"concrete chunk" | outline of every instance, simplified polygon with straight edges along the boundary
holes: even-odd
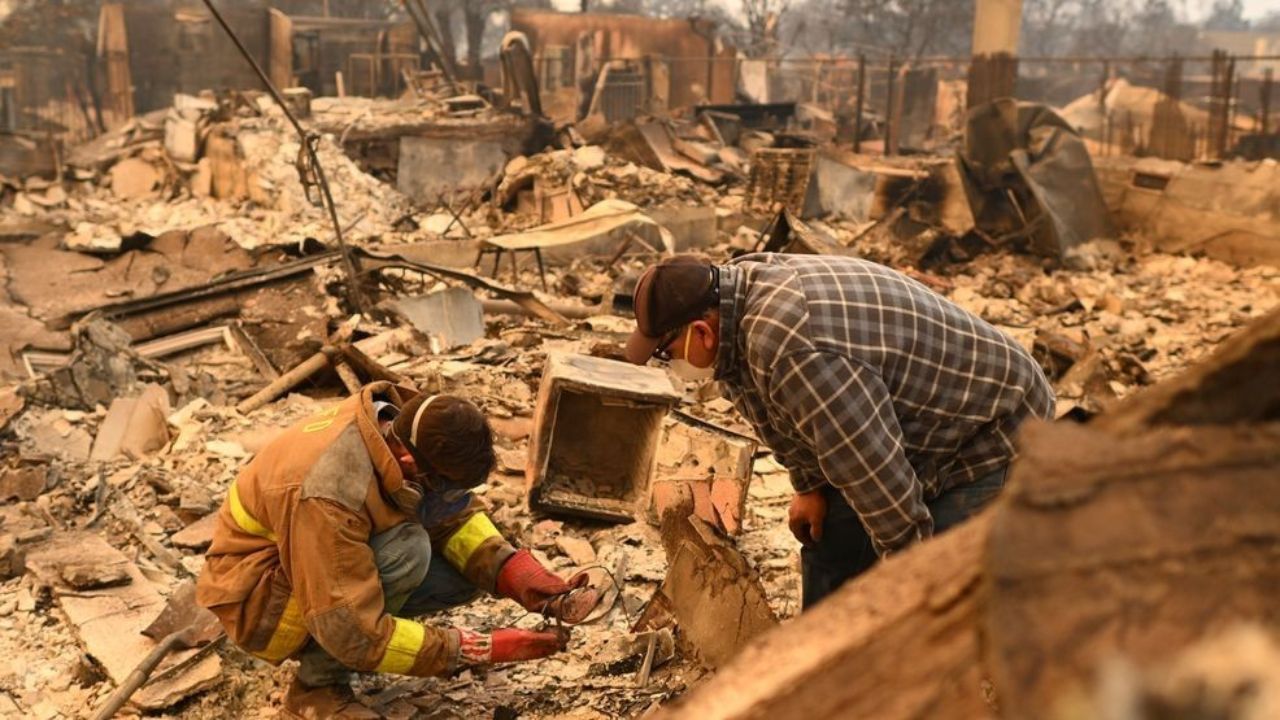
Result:
[[[176,547],[194,550],[205,550],[211,543],[214,530],[217,520],[217,514],[214,513],[201,518],[175,533],[170,538],[170,543]]]
[[[167,391],[157,385],[147,385],[136,398],[118,398],[113,401],[107,416],[102,423],[95,439],[90,459],[101,461],[109,460],[122,455],[134,459],[139,459],[164,447],[169,441],[166,419],[171,412]]]
[[[681,638],[689,644],[702,662],[713,669],[724,665],[745,645],[778,624],[757,573],[728,539],[696,516],[669,524],[664,530],[664,543],[670,542],[675,548],[667,575],[659,591],[667,600],[680,629]]]
[[[0,502],[16,499],[23,501],[30,501],[35,499],[45,490],[47,483],[47,468],[42,465],[8,469],[0,480]]]

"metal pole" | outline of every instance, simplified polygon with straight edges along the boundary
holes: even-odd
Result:
[[[412,0],[402,0],[402,4],[412,19],[421,36],[425,40],[439,62],[447,84],[452,89],[456,87],[457,81],[453,66],[453,58],[448,57],[441,38],[438,33],[433,20],[427,7]]]
[[[211,0],[201,0],[252,68],[298,134],[321,192],[341,255],[348,282],[348,298],[358,312],[366,313],[366,302],[360,285],[358,268],[344,238],[326,176],[315,149],[320,137],[309,133],[303,128],[267,75],[217,9]]]

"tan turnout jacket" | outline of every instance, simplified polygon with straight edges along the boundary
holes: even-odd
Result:
[[[418,521],[415,511],[423,495],[415,484],[407,481],[379,430],[373,406],[374,400],[385,400],[399,407],[413,397],[413,390],[384,382],[368,385],[358,394],[296,424],[267,446],[239,473],[218,513],[216,529],[198,585],[198,601],[218,616],[232,641],[258,657],[277,664],[297,652],[311,636],[328,652],[352,669],[425,676],[450,672],[458,663],[458,631],[437,628],[387,614],[369,537],[402,523]],[[478,587],[493,592],[500,565],[514,552],[474,500],[468,508],[429,529],[434,549]]]

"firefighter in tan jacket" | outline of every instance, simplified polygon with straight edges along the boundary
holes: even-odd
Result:
[[[581,574],[567,583],[545,569],[527,550],[515,550],[498,532],[470,491],[486,479],[494,464],[491,430],[480,411],[468,401],[448,396],[425,396],[389,383],[374,383],[350,398],[291,427],[260,452],[229,488],[198,585],[198,601],[218,616],[232,641],[253,655],[275,664],[292,657],[300,660],[298,675],[285,697],[285,712],[294,717],[378,717],[355,699],[348,685],[350,669],[424,676],[447,674],[466,666],[536,659],[564,649],[564,635],[507,628],[488,633],[424,625],[411,618],[471,601],[484,591],[515,600],[527,609],[575,623],[589,613],[599,597]]]

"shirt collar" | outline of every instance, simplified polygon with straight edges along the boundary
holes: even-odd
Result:
[[[715,379],[720,380],[732,377],[736,374],[736,368],[739,362],[737,337],[739,314],[742,303],[741,295],[743,288],[740,268],[732,265],[719,266],[719,346],[717,352]]]

